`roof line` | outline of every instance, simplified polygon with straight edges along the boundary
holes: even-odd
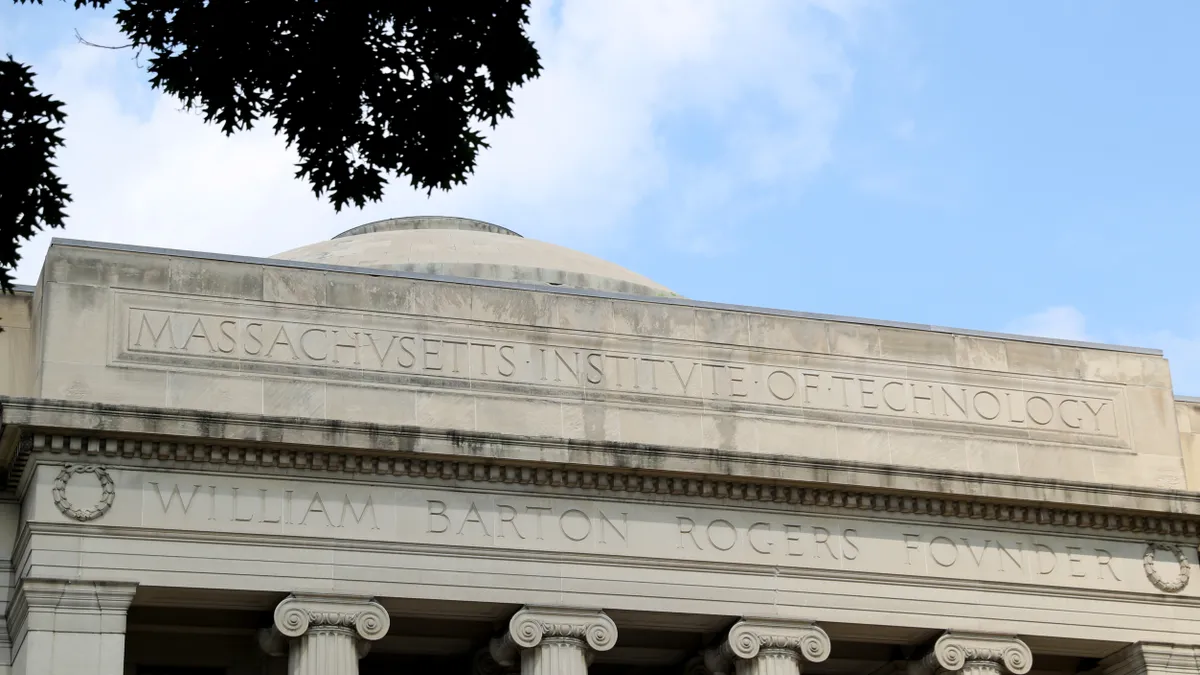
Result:
[[[227,262],[243,263],[374,276],[443,282],[486,287],[536,291],[564,295],[591,297],[778,316],[931,332],[1059,346],[1162,356],[1163,352],[1159,349],[1031,336],[921,324],[816,313],[694,300],[676,297],[644,296],[612,292],[489,280],[370,268],[344,266],[267,258],[59,238],[53,238],[50,245],[153,254]]]

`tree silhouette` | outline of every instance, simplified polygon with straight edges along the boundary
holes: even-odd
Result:
[[[318,0],[292,1],[212,0],[123,0],[114,17],[129,43],[123,46],[149,56],[146,62],[152,86],[175,97],[229,134],[268,122],[299,155],[296,176],[309,182],[315,194],[329,198],[335,209],[380,200],[389,175],[406,176],[413,187],[431,192],[465,182],[486,142],[479,130],[511,115],[512,89],[540,74],[539,55],[527,33],[529,0],[459,0],[452,2],[401,0]],[[52,163],[65,117],[62,104],[36,90],[31,69],[10,59],[0,63],[0,287],[9,289],[20,242],[43,228],[62,227],[69,196]],[[107,7],[113,0],[74,0],[75,7]]]

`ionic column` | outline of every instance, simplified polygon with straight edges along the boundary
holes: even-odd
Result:
[[[941,675],[960,672],[964,675],[1025,675],[1032,667],[1032,653],[1025,643],[1014,636],[948,631],[937,640],[933,649],[920,660],[910,663],[909,675]]]
[[[519,659],[521,675],[586,675],[592,653],[611,649],[616,642],[617,632],[615,624],[603,611],[542,607],[525,607],[514,615],[504,636],[492,641],[490,651],[496,662],[504,666],[513,666]]]
[[[389,615],[381,605],[366,597],[310,595],[294,594],[280,603],[274,613],[274,631],[288,640],[288,675],[358,675],[358,659],[366,654],[370,643],[385,636],[390,625]]]
[[[801,675],[804,662],[820,663],[829,657],[830,641],[826,633],[818,626],[811,622],[774,619],[743,619],[731,628],[726,639],[719,646],[705,652],[705,666],[716,675]]]

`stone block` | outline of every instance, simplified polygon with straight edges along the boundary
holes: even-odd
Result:
[[[106,287],[59,283],[44,284],[42,291],[44,300],[39,314],[40,330],[43,341],[42,358],[63,363],[102,365],[107,362],[111,294]]]
[[[261,377],[234,374],[169,373],[167,388],[167,407],[255,414],[263,414],[264,385]]]
[[[965,472],[970,470],[970,465],[965,437],[914,433],[900,430],[893,430],[888,433],[890,461],[896,465],[943,471]]]
[[[389,425],[416,425],[416,393],[411,391],[391,388],[338,384],[326,384],[326,414],[331,419],[335,419]]]
[[[44,361],[41,365],[39,396],[53,399],[80,400],[146,406],[162,406],[166,404],[168,373],[164,371],[142,370]]]
[[[696,340],[723,345],[731,345],[746,346],[750,345],[748,314],[744,312],[734,312],[701,308],[697,308],[694,314],[696,333]]]
[[[1020,475],[1020,469],[1018,453],[1019,442],[975,438],[967,437],[965,441],[968,471],[996,475],[1006,475],[1013,476]]]
[[[620,414],[621,441],[627,443],[638,443],[674,446],[702,446],[702,415],[682,412],[653,411],[622,408]]]
[[[563,437],[563,417],[560,404],[556,402],[547,402],[479,396],[475,398],[476,422],[475,429],[480,432],[546,437]]]
[[[614,332],[639,336],[696,340],[695,311],[692,307],[623,300],[613,300]]]
[[[879,464],[887,464],[891,462],[889,432],[865,427],[837,426],[837,456],[838,460]]]
[[[1020,475],[1031,478],[1044,478],[1060,480],[1090,482],[1095,480],[1095,472],[1092,461],[1094,451],[1078,448],[1037,444],[1018,446],[1018,460],[1020,468]]]
[[[415,399],[415,409],[416,425],[442,429],[458,429],[474,432],[476,428],[476,416],[475,397],[463,395],[432,392],[418,392]]]
[[[1003,372],[1008,371],[1006,347],[1006,342],[999,340],[969,336],[955,336],[955,363],[958,367]]]
[[[1008,371],[1015,373],[1073,379],[1083,378],[1084,367],[1081,349],[1077,348],[1016,340],[1010,340],[1005,343]]]
[[[563,421],[563,435],[567,438],[602,442],[620,440],[620,414],[615,408],[599,403],[561,403]]]
[[[878,331],[881,358],[914,363],[950,366],[955,364],[957,357],[957,351],[954,338],[951,334],[907,329],[880,327]]]
[[[1170,389],[1172,385],[1168,363],[1164,357],[1098,349],[1084,349],[1080,353],[1084,379],[1097,381],[1144,386],[1152,386]]]
[[[830,353],[838,355],[860,357],[879,358],[881,354],[879,328],[873,326],[849,323],[829,322],[826,327],[829,343]]]
[[[789,422],[771,419],[759,419],[756,424],[758,444],[757,451],[761,454],[803,458],[838,459],[838,431],[836,426],[800,420]]]
[[[748,322],[749,343],[756,347],[823,354],[830,353],[829,340],[824,321],[750,313],[747,318]]]
[[[50,248],[43,266],[42,283],[56,282],[115,287],[131,289],[165,291],[169,289],[171,257],[162,255],[147,255],[133,252],[86,247],[55,245]]]
[[[328,285],[324,273],[316,270],[301,269],[269,265],[263,267],[263,299],[269,302],[277,302],[310,306],[326,306]]]
[[[702,415],[702,431],[703,447],[738,453],[757,453],[759,449],[756,425],[755,420],[730,414],[713,413]]]
[[[471,316],[472,320],[528,326],[550,326],[554,324],[555,297],[550,294],[481,286],[471,287]]]
[[[1148,454],[1180,456],[1179,433],[1176,420],[1174,399],[1171,390],[1154,387],[1128,386],[1125,391],[1128,404],[1132,447],[1139,454]]]
[[[326,393],[326,383],[318,381],[290,380],[267,378],[262,381],[263,392],[262,399],[263,411],[265,415],[322,419],[328,417]]]
[[[601,333],[610,333],[614,331],[614,315],[613,300],[606,298],[581,296],[553,295],[553,325],[558,328]]]
[[[1114,485],[1134,485],[1158,489],[1181,490],[1187,489],[1187,480],[1183,457],[1176,457],[1156,455],[1141,455],[1125,453],[1102,452],[1096,451],[1092,458],[1096,482]]]
[[[169,290],[173,292],[231,298],[263,299],[263,286],[264,266],[259,265],[208,259],[184,257],[171,257],[169,265]]]

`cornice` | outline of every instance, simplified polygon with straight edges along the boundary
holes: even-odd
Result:
[[[104,463],[104,458],[120,458],[122,463],[195,470],[255,469],[347,477],[406,476],[470,482],[530,485],[612,493],[672,495],[731,502],[788,504],[933,517],[1191,537],[1200,536],[1200,493],[957,473],[776,456],[749,455],[710,450],[499,435],[467,434],[446,430],[59,401],[0,397],[0,460],[8,469],[8,485],[19,486],[30,458],[43,454],[72,462]]]

